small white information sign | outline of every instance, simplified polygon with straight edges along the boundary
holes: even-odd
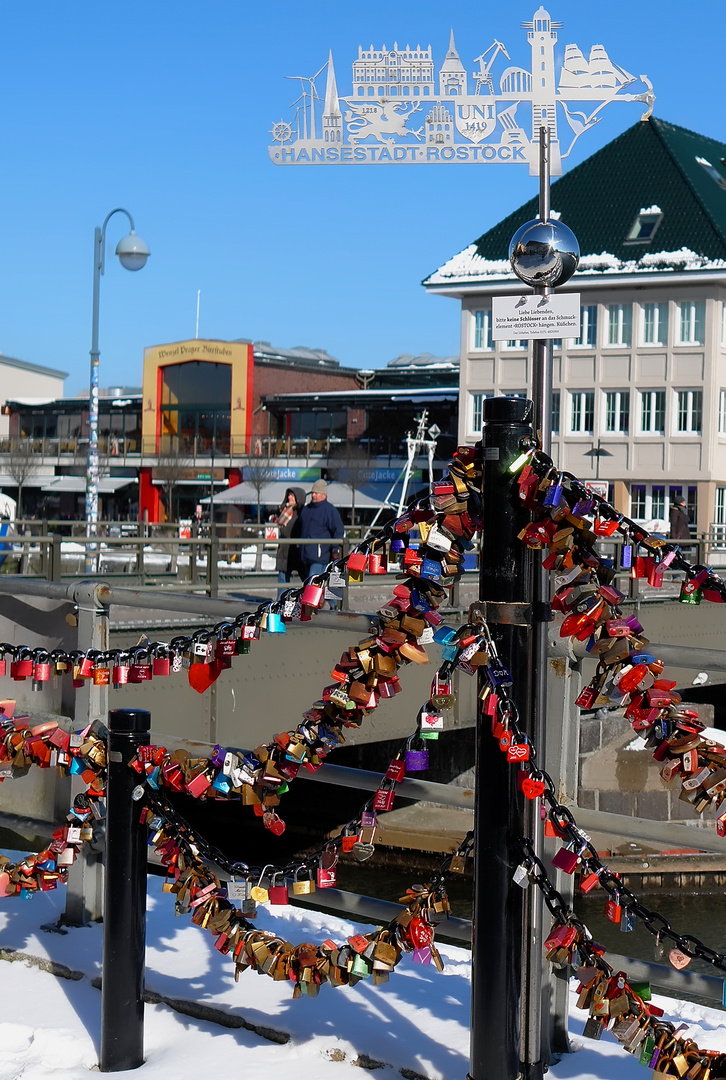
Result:
[[[542,296],[534,294],[525,294],[492,298],[492,340],[511,340],[579,337],[580,331],[580,296],[577,292],[568,294]]]

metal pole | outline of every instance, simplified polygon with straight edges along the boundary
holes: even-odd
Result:
[[[71,926],[83,926],[103,918],[103,898],[104,882],[103,865],[99,852],[86,849],[69,868],[63,924]],[[77,604],[77,648],[83,652],[91,649],[106,651],[109,646],[109,606],[101,600],[101,586],[84,581],[75,588],[73,597]],[[84,685],[76,691],[74,718],[77,729],[82,730],[95,720],[105,718],[108,710],[108,687],[94,684],[91,680],[84,680]],[[72,798],[87,789],[80,776],[72,776],[70,782]]]
[[[540,890],[527,889],[523,901],[524,928],[522,966],[522,1028],[521,1061],[524,1080],[539,1080],[543,1074],[543,1061],[550,1061],[549,1030],[542,1025],[542,979],[543,905]],[[529,637],[527,691],[529,695],[526,728],[544,763],[545,753],[547,689],[547,626],[550,618],[548,573],[542,568],[540,557],[534,557],[531,561],[532,631]],[[553,339],[534,339],[533,344],[532,390],[534,427],[543,451],[549,455],[551,451],[551,420]],[[546,223],[550,212],[550,184],[549,129],[541,126],[539,168],[539,218]],[[524,817],[525,833],[532,841],[536,854],[541,858],[543,841],[539,800],[527,800]],[[536,295],[552,294],[552,288],[541,286],[534,289]]]
[[[469,1080],[514,1080],[520,1071],[519,1012],[522,932],[522,891],[511,879],[519,858],[515,841],[523,834],[515,771],[502,753],[480,715],[477,719],[471,1030]],[[488,534],[481,561],[480,596],[488,621],[492,624],[501,659],[513,674],[513,692],[522,715],[526,715],[527,602],[528,598],[530,551],[514,539],[529,516],[518,507],[507,466],[519,454],[522,437],[531,437],[532,404],[527,399],[499,397],[484,401],[483,450],[483,519],[497,524]],[[480,690],[485,684],[484,674],[480,675]]]
[[[113,1072],[136,1068],[143,1064],[144,986],[147,845],[140,823],[141,803],[131,797],[139,776],[127,766],[141,745],[149,745],[151,718],[149,711],[133,709],[117,709],[109,711],[105,909],[103,951],[100,1071]]]
[[[99,316],[100,277],[103,272],[104,250],[104,228],[96,227],[94,234],[92,333],[90,356],[89,422],[86,486],[86,534],[88,538],[95,535],[98,518],[98,492],[99,470],[98,440],[99,396],[99,349],[98,338]],[[87,574],[95,569],[95,546],[86,545],[85,567]]]

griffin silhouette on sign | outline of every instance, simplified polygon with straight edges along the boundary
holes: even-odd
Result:
[[[349,103],[350,107],[345,116],[350,143],[355,145],[372,136],[377,142],[393,143],[393,136],[415,136],[419,141],[423,141],[423,128],[409,129],[405,126],[410,116],[421,108],[421,102],[397,102],[385,101],[380,103]]]

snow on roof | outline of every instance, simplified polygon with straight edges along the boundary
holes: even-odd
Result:
[[[679,251],[645,253],[636,259],[623,260],[608,252],[584,255],[580,258],[577,275],[588,275],[614,273],[631,273],[682,270],[726,269],[726,260],[706,258],[683,246]],[[508,259],[494,260],[481,258],[477,253],[477,244],[472,244],[448,261],[424,282],[428,285],[450,283],[457,280],[468,281],[498,278],[515,279]]]
[[[645,208],[641,208],[639,212],[640,215],[655,214],[659,214],[663,212],[657,204],[653,204],[652,206]]]

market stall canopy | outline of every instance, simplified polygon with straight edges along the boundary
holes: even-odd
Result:
[[[237,485],[230,487],[214,496],[214,508],[224,505],[257,505],[258,493],[254,485],[247,480]],[[274,481],[263,485],[258,495],[261,506],[278,506],[282,503],[286,490],[292,486],[308,487],[312,486],[312,481],[295,481],[286,482]],[[353,504],[353,493],[349,487],[341,483],[330,482],[328,486],[328,500],[338,508],[351,508]],[[355,508],[378,508],[385,504],[384,500],[368,495],[365,490],[373,485],[366,484],[355,492]],[[207,497],[201,500],[201,504],[209,504],[211,498]]]
[[[42,491],[50,493],[83,493],[86,489],[86,478],[82,476],[57,476],[41,485]],[[99,479],[98,488],[100,494],[110,494],[125,486],[137,482],[135,477],[106,477]]]

